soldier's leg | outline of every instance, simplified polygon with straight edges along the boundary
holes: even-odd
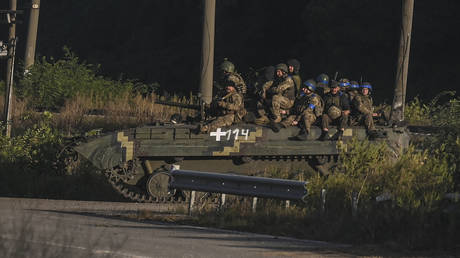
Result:
[[[274,120],[275,123],[277,123],[281,121],[281,115],[280,110],[283,109],[287,110],[291,108],[293,104],[293,100],[292,102],[289,98],[279,95],[275,95],[272,99],[272,104],[271,111],[275,119]]]
[[[330,117],[326,114],[323,114],[321,118],[322,130],[324,131],[328,131],[329,127],[329,125],[332,121]]]
[[[280,124],[284,127],[286,128],[287,127],[291,126],[292,122],[295,120],[296,116],[295,115],[291,115],[286,118],[282,120]]]
[[[349,118],[349,115],[344,115],[342,112],[342,115],[338,118],[339,120],[339,127],[338,129],[342,131],[347,127]]]
[[[217,118],[209,124],[208,123],[207,131],[208,133],[214,131],[218,128],[232,125],[234,120],[234,114],[226,114],[228,115],[221,116]]]
[[[329,125],[332,121],[330,117],[326,114],[323,114],[321,118],[322,128],[322,132],[320,137],[319,140],[329,140],[330,138],[329,134],[328,133]]]
[[[302,125],[302,129],[298,135],[296,137],[297,140],[301,140],[305,141],[308,140],[308,135],[310,134],[310,130],[311,126],[315,121],[316,120],[316,116],[311,112],[303,112],[302,117],[302,122],[301,120]]]
[[[347,127],[349,119],[349,115],[344,115],[342,112],[342,115],[338,118],[335,120],[338,121],[338,125],[337,132],[334,136],[332,136],[331,140],[341,140],[345,129]]]
[[[260,117],[262,117],[266,115],[266,106],[263,100],[261,100],[257,102],[257,112]]]
[[[281,116],[280,112],[281,106],[281,100],[282,96],[278,95],[274,95],[271,102],[271,106],[270,111],[273,116],[274,122],[280,122],[281,120]]]
[[[309,112],[304,112],[303,116],[303,120],[304,126],[303,128],[306,134],[309,134],[310,132],[311,125],[316,121],[316,117],[313,113]]]
[[[376,130],[375,128],[373,119],[372,114],[365,114],[363,118],[364,118],[364,124],[366,128],[368,131],[372,131]]]

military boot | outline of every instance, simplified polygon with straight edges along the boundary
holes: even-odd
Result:
[[[332,137],[333,138],[329,138],[331,139],[329,140],[336,141],[342,140],[343,132],[342,130],[338,130]]]
[[[295,140],[300,141],[307,141],[308,139],[308,133],[302,132],[304,133],[301,133],[294,137]]]
[[[280,124],[273,121],[271,121],[268,125],[272,130],[273,132],[278,133],[280,130],[282,126]]]
[[[330,132],[326,131],[323,130],[318,140],[323,141],[329,140],[331,139],[329,135],[329,133]]]
[[[270,121],[270,120],[267,116],[263,116],[261,117],[256,119],[254,123],[257,125],[265,125],[269,123]]]

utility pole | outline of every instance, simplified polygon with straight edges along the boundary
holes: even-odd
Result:
[[[11,127],[13,103],[12,101],[13,91],[13,81],[14,61],[16,45],[16,20],[17,0],[10,0],[10,10],[11,12],[9,18],[9,27],[8,50],[7,68],[6,75],[6,83],[5,106],[4,106],[6,129],[6,137],[11,137]]]
[[[204,14],[203,29],[202,52],[201,71],[200,90],[202,101],[208,104],[212,101],[213,76],[214,58],[214,45],[215,23],[215,12],[216,0],[204,0],[205,7]]]
[[[40,0],[32,0],[31,5],[28,30],[26,46],[25,57],[25,74],[27,74],[30,68],[34,63],[35,57],[36,43],[38,26],[39,16],[40,4]]]
[[[400,42],[396,74],[394,97],[392,106],[391,115],[390,121],[394,124],[400,122],[404,120],[404,113],[406,93],[409,59],[411,38],[412,24],[413,20],[414,0],[402,0],[402,22],[400,38]]]

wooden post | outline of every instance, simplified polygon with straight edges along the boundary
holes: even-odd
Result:
[[[25,56],[24,60],[25,74],[27,74],[29,70],[29,69],[34,63],[35,57],[36,43],[38,27],[39,16],[40,0],[32,0],[31,5],[28,30],[26,45]]]
[[[6,137],[11,137],[11,128],[13,109],[13,104],[12,100],[13,96],[13,90],[14,62],[16,43],[16,20],[17,0],[10,0],[10,10],[14,12],[10,14],[9,32],[8,45],[8,57],[7,62],[6,77],[5,81],[6,89],[4,109],[4,118],[6,125],[6,131],[5,133]]]
[[[405,102],[407,83],[408,71],[411,37],[412,24],[413,18],[414,0],[402,0],[402,24],[401,28],[400,41],[397,65],[395,84],[394,96],[391,113],[391,120],[393,124],[400,122],[404,120],[404,114]]]
[[[202,101],[208,104],[211,103],[212,97],[213,78],[214,56],[214,45],[215,23],[215,12],[216,0],[204,0],[204,6],[205,4],[203,27],[202,50],[201,71],[200,90]]]
[[[253,197],[252,204],[252,212],[255,213],[257,208],[257,202],[258,198],[257,197]]]
[[[219,211],[223,210],[226,200],[226,194],[224,193],[223,192],[220,196],[219,206],[218,209]]]
[[[195,191],[191,191],[190,199],[189,204],[189,215],[191,216],[193,213],[195,208],[194,205],[196,192]]]
[[[326,193],[327,193],[326,189],[322,189],[321,192],[321,212],[324,213],[325,211],[326,197]]]

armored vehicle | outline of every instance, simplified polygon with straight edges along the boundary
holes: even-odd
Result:
[[[299,133],[299,127],[291,127],[282,129],[278,132],[274,132],[270,128],[251,124],[237,124],[229,127],[219,128],[208,134],[202,134],[196,133],[196,125],[165,123],[163,124],[151,125],[114,132],[96,137],[78,145],[74,148],[79,154],[91,161],[94,166],[104,171],[110,183],[122,194],[133,201],[146,202],[165,200],[171,197],[167,187],[169,178],[168,173],[173,164],[180,165],[181,169],[251,175],[261,175],[269,169],[283,169],[300,170],[311,167],[326,175],[336,162],[340,151],[340,147],[353,137],[364,140],[367,136],[366,130],[362,127],[352,127],[345,130],[342,141],[321,141],[317,140],[322,130],[318,127],[313,127],[306,141],[296,141],[291,139]],[[391,149],[397,152],[408,146],[409,137],[405,127],[377,127],[385,136],[382,140],[387,142]],[[330,134],[334,134],[335,130],[331,129]]]

